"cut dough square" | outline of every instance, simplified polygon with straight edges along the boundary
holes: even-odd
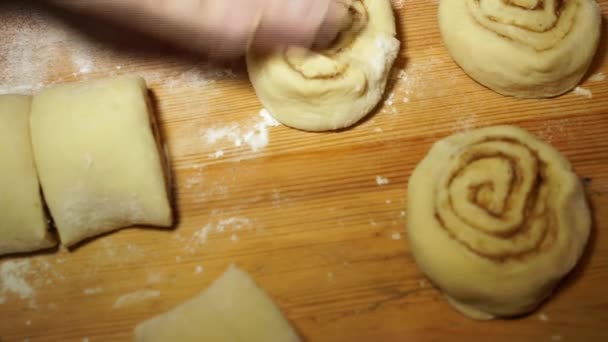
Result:
[[[249,275],[233,265],[206,290],[196,297],[166,313],[151,319],[137,326],[135,330],[136,342],[153,342],[178,341],[182,342],[217,341],[279,342],[296,342],[301,340],[278,308],[264,291],[258,287]]]
[[[27,96],[11,95],[2,95],[0,99],[0,155],[2,159],[0,170],[0,254],[7,254],[33,251],[51,247],[57,244],[49,233],[40,193],[38,179],[31,148],[29,124],[30,106],[31,98]]]
[[[63,245],[71,246],[87,238],[115,230],[135,225],[145,225],[167,227],[173,223],[164,160],[160,152],[160,143],[144,79],[137,77],[119,77],[109,79],[57,86],[43,91],[34,97],[32,105],[31,124],[33,149],[43,191]]]

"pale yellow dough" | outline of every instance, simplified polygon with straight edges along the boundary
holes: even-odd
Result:
[[[32,153],[29,123],[31,98],[27,96],[11,95],[0,95],[0,155],[2,159],[0,170],[0,254],[30,252],[54,246],[56,243],[47,231],[47,220],[45,216],[41,198],[37,174]]]
[[[342,0],[343,5],[350,8],[349,19],[331,48],[320,52],[313,52],[297,48],[292,48],[269,54],[249,53],[247,58],[249,75],[258,96],[262,103],[276,119],[286,125],[299,129],[310,131],[324,131],[340,129],[353,125],[369,113],[380,101],[384,93],[389,73],[398,54],[400,43],[396,38],[395,20],[390,0]]]
[[[439,6],[439,23],[444,42],[451,55],[467,74],[480,83],[495,91],[504,95],[526,98],[537,98],[557,96],[571,90],[581,81],[594,57],[598,45],[601,29],[601,16],[599,8],[594,0],[441,0]]]
[[[151,107],[149,103],[145,81],[138,77],[119,77],[82,83],[62,85],[47,89],[35,96],[32,104],[31,125],[33,147],[43,192],[63,244],[71,246],[87,238],[118,229],[135,225],[168,226],[172,225],[172,216],[166,179]]]
[[[536,308],[542,300],[549,296],[559,281],[575,266],[582,254],[589,235],[591,220],[582,185],[568,161],[555,149],[522,129],[510,126],[497,126],[455,135],[437,142],[416,169],[410,179],[408,193],[408,234],[412,251],[420,267],[445,294],[456,308],[470,317],[478,319],[513,316],[526,313]]]
[[[256,285],[249,275],[236,267],[232,266],[206,290],[194,298],[166,313],[151,319],[137,326],[135,330],[135,340],[139,342],[171,342],[175,341],[186,342],[214,341],[221,342],[299,342],[300,338],[265,292]]]

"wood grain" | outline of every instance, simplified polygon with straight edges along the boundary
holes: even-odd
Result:
[[[19,89],[15,58],[20,53],[18,41],[32,46],[20,67],[29,65],[42,73],[25,70],[44,85],[125,73],[138,73],[147,78],[153,93],[165,140],[170,150],[179,223],[173,231],[130,229],[95,239],[74,250],[0,259],[3,266],[26,260],[30,272],[22,276],[35,293],[23,299],[9,290],[0,308],[0,341],[129,341],[135,324],[169,309],[200,292],[232,262],[242,267],[272,296],[303,337],[310,341],[435,341],[457,340],[480,341],[608,341],[608,210],[608,81],[586,81],[581,85],[594,93],[591,99],[571,93],[551,100],[517,100],[496,95],[468,78],[449,57],[441,41],[436,22],[436,0],[394,1],[399,15],[400,37],[404,44],[384,105],[356,128],[338,133],[312,134],[281,127],[269,127],[269,145],[258,151],[225,139],[210,144],[205,136],[209,129],[236,126],[244,131],[259,122],[260,107],[241,63],[210,68],[204,60],[171,51],[158,44],[147,44],[114,27],[97,32],[90,20],[75,21],[31,3],[3,2],[0,10],[0,87]],[[434,141],[458,131],[496,124],[514,124],[526,128],[556,146],[571,160],[580,176],[588,178],[586,187],[594,212],[595,223],[589,248],[580,266],[546,304],[533,314],[519,319],[481,323],[470,320],[452,310],[416,267],[405,236],[406,185],[409,175]],[[602,45],[590,74],[608,73],[606,49],[608,30],[604,24]],[[121,296],[145,289],[161,293],[122,307],[112,308]],[[91,59],[92,65],[83,69],[74,56],[78,51]],[[49,38],[50,27],[72,33],[66,37]],[[608,15],[608,0],[600,0],[604,18]],[[386,177],[391,183],[379,187],[376,176]],[[220,150],[225,154],[219,158],[209,156]]]

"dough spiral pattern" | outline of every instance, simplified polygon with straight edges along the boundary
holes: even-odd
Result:
[[[559,282],[578,262],[588,239],[591,222],[590,214],[580,180],[573,172],[570,163],[555,149],[524,130],[511,126],[498,126],[484,128],[450,136],[436,143],[428,154],[416,168],[409,181],[408,194],[407,227],[411,251],[422,270],[444,293],[454,307],[471,318],[482,319],[513,316],[529,312],[550,295]]]
[[[348,10],[349,15],[338,35],[330,47],[325,50],[311,54],[300,49],[294,48],[285,50],[284,55],[285,62],[296,72],[306,79],[323,79],[328,80],[342,76],[350,66],[347,54],[361,33],[367,27],[369,20],[369,13],[365,4],[360,0],[356,0],[351,3],[343,2],[339,2],[339,4],[345,6]]]
[[[467,5],[471,14],[478,24],[504,38],[512,40],[539,51],[549,50],[557,46],[564,37],[571,33],[575,23],[575,16],[581,1],[577,0],[467,0]]]
[[[294,47],[266,54],[250,52],[247,57],[248,71],[257,95],[263,104],[276,119],[288,126],[307,131],[324,131],[341,129],[353,125],[369,113],[380,101],[384,92],[390,71],[399,51],[400,43],[396,38],[396,26],[390,0],[340,0],[340,4],[348,8],[348,14],[337,37],[327,49],[320,51],[315,51]]]
[[[540,252],[541,248],[549,248],[558,233],[553,224],[551,209],[546,203],[548,192],[545,173],[546,163],[539,158],[538,153],[522,142],[512,138],[498,136],[485,139],[465,147],[453,158],[436,190],[437,195],[435,214],[442,227],[456,240],[478,256],[499,262],[511,259],[520,259]],[[495,171],[491,173],[483,172],[488,169]]]
[[[439,22],[443,40],[452,57],[463,70],[472,78],[483,85],[503,95],[525,98],[541,98],[558,96],[574,88],[581,80],[590,66],[598,46],[601,29],[601,12],[595,0],[441,0],[439,6]]]

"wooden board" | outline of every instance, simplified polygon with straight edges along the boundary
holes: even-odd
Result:
[[[385,104],[356,128],[338,133],[315,134],[266,125],[259,115],[261,108],[247,79],[242,62],[214,68],[197,58],[184,56],[107,26],[100,32],[90,20],[75,22],[27,2],[3,2],[0,6],[0,91],[26,91],[53,83],[105,77],[115,74],[136,73],[146,77],[153,92],[163,133],[170,150],[179,223],[173,231],[130,229],[95,239],[70,252],[62,250],[22,257],[5,257],[0,260],[0,341],[129,341],[135,324],[171,308],[201,291],[233,262],[249,272],[274,299],[301,334],[309,341],[608,341],[608,151],[608,80],[598,80],[597,73],[608,74],[607,29],[605,25],[599,54],[583,87],[591,91],[593,99],[571,93],[552,100],[516,100],[498,95],[473,82],[450,59],[441,41],[436,22],[437,0],[393,1],[399,14],[399,33],[404,46],[395,68]],[[406,186],[409,175],[434,141],[458,131],[496,124],[515,124],[530,130],[558,148],[571,160],[579,174],[589,179],[587,189],[595,220],[591,243],[580,266],[551,299],[535,313],[521,319],[480,323],[470,320],[453,311],[415,266],[405,235]],[[608,12],[608,1],[600,0],[605,19]],[[378,176],[388,179],[387,185],[378,185]]]

